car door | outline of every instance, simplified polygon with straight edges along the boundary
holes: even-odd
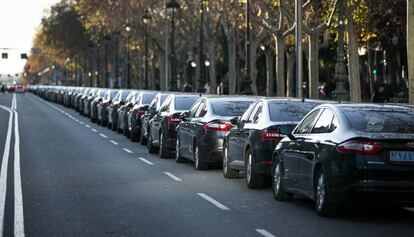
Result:
[[[306,116],[293,132],[295,139],[291,140],[287,143],[286,147],[283,151],[282,156],[284,168],[284,176],[287,188],[295,191],[299,190],[299,176],[300,166],[299,161],[304,154],[302,145],[307,136],[310,132],[313,127],[315,120],[319,115],[322,109],[317,109],[312,112]]]
[[[190,122],[195,116],[202,101],[198,101],[191,107],[187,116],[179,125],[179,130],[178,128],[180,143],[180,151],[182,156],[188,158],[192,157],[191,150],[192,142],[190,130]]]
[[[236,147],[238,151],[237,156],[244,160],[245,156],[245,152],[246,148],[249,144],[249,140],[250,138],[251,132],[257,124],[261,116],[263,109],[263,102],[259,101],[256,105],[251,114],[248,120],[245,124],[241,130],[240,134],[240,138],[239,142]]]
[[[154,144],[159,144],[160,131],[161,127],[162,119],[167,115],[172,98],[171,96],[166,99],[166,100],[161,106],[158,112],[153,118],[151,124],[152,124],[151,129],[152,140]]]
[[[194,117],[192,118],[191,119],[188,124],[189,140],[189,151],[192,156],[194,152],[193,149],[193,141],[194,141],[200,138],[197,135],[197,133],[203,129],[204,131],[202,119],[203,120],[202,114],[204,109],[205,111],[206,107],[206,101],[202,100],[200,103],[199,107],[198,107]]]

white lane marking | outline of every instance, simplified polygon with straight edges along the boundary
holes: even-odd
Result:
[[[84,122],[80,122],[81,125],[84,125]]]
[[[263,229],[256,229],[256,233],[257,232],[263,236],[268,237],[276,237],[276,236],[267,231]]]
[[[112,140],[110,140],[111,143],[115,145],[120,145],[118,143]]]
[[[77,122],[79,122],[79,120],[77,119],[74,120]]]
[[[219,209],[227,211],[228,210],[229,210],[231,209],[227,207],[214,199],[207,195],[203,193],[197,193],[197,195],[198,195],[204,199],[208,201],[219,208]]]
[[[15,136],[14,159],[14,237],[25,237],[24,228],[24,222],[23,201],[22,192],[21,179],[20,156],[20,139],[19,134],[18,113],[14,110],[15,116]],[[17,102],[16,104],[16,110],[17,108]]]
[[[155,164],[151,162],[144,158],[140,157],[139,158],[140,160],[149,165],[153,165]]]
[[[121,149],[130,154],[131,154],[134,152],[126,148],[123,148]]]
[[[178,177],[169,172],[163,172],[164,174],[168,176],[175,181],[181,182],[183,180]]]
[[[99,135],[104,138],[109,138],[107,136],[101,133]]]
[[[9,112],[9,120],[7,133],[6,138],[4,151],[2,159],[0,175],[0,236],[3,236],[4,210],[5,208],[5,202],[7,187],[7,175],[8,165],[10,150],[11,136],[12,132],[13,112],[8,108],[0,105],[0,109],[1,108]]]
[[[92,131],[96,133],[97,132],[99,131],[95,129],[91,129]]]
[[[91,126],[87,124],[86,123],[85,127],[90,128]]]

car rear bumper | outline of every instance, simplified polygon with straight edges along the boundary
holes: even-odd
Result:
[[[222,164],[224,155],[223,138],[221,137],[214,137],[206,136],[201,142],[199,145],[200,153],[200,159],[203,163],[210,164]]]

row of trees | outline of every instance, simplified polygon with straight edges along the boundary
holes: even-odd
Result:
[[[171,27],[175,27],[174,42],[174,80],[178,81],[178,87],[182,88],[184,84],[191,85],[194,91],[205,86],[206,81],[214,92],[218,87],[230,94],[242,93],[243,88],[244,66],[247,60],[250,64],[251,89],[254,94],[273,96],[296,96],[301,85],[297,85],[295,73],[295,0],[250,1],[251,26],[250,53],[246,59],[245,16],[246,0],[202,0],[196,1],[178,0],[179,10],[167,9],[163,0],[64,0],[47,11],[34,40],[34,47],[26,69],[32,79],[48,83],[52,66],[61,72],[63,83],[71,85],[112,86],[144,88],[147,78],[151,89],[169,89],[167,80],[170,70],[171,51],[168,42],[171,38]],[[359,101],[369,98],[378,83],[385,83],[402,97],[408,97],[408,84],[414,98],[414,44],[414,9],[413,0],[346,0],[344,8],[345,22],[345,46],[348,81],[351,101]],[[323,85],[328,98],[335,89],[334,77],[338,37],[338,0],[310,0],[303,3],[303,41],[305,95],[311,98],[317,98],[321,96],[318,86]],[[413,82],[409,83],[408,74]]]

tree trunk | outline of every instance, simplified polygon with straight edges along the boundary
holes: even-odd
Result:
[[[253,94],[254,95],[258,95],[257,75],[257,49],[260,42],[258,41],[260,40],[253,40],[251,44],[250,51],[250,58],[247,60],[250,60],[250,64],[251,68],[250,73],[251,82],[251,87]]]
[[[230,95],[235,94],[236,94],[236,89],[237,91],[236,84],[237,77],[236,74],[236,70],[237,50],[237,44],[233,41],[235,40],[228,40],[228,49],[229,53],[228,58],[228,69],[229,67],[228,76],[228,85],[229,93]]]
[[[211,92],[214,93],[216,92],[217,88],[217,84],[216,65],[216,55],[215,42],[213,42],[208,44],[208,50],[210,65],[208,69],[209,71],[210,78],[210,82]]]
[[[276,85],[277,91],[276,95],[282,97],[286,95],[285,74],[285,49],[283,41],[283,36],[281,33],[280,36],[276,36],[275,38],[276,44],[276,59],[275,57],[276,63],[276,81],[277,79]]]
[[[358,37],[355,31],[355,27],[352,14],[346,14],[347,20],[346,28],[347,32],[348,56],[348,70],[350,97],[350,102],[361,102],[361,93],[360,70],[360,65],[358,51]]]
[[[266,85],[266,95],[269,96],[273,96],[274,94],[274,78],[273,57],[273,53],[271,50],[267,50],[265,54],[266,58],[266,80],[267,78]]]
[[[319,41],[319,32],[313,32],[308,36],[309,42],[309,48],[308,63],[309,85],[309,98],[314,99],[318,99],[319,97],[318,87],[319,79]]]
[[[166,91],[168,86],[166,82],[166,68],[165,59],[165,55],[164,53],[160,53],[158,58],[158,62],[160,70],[160,74],[159,78],[154,78],[154,87],[156,83],[155,80],[158,80],[158,82],[162,91]]]
[[[407,0],[407,46],[408,72],[409,94],[409,102],[410,104],[414,104],[414,0]]]
[[[295,66],[295,59],[296,61],[295,54],[295,50],[293,49],[292,51],[288,53],[287,58],[287,97],[293,97],[296,95],[294,94],[295,88],[294,84]]]

